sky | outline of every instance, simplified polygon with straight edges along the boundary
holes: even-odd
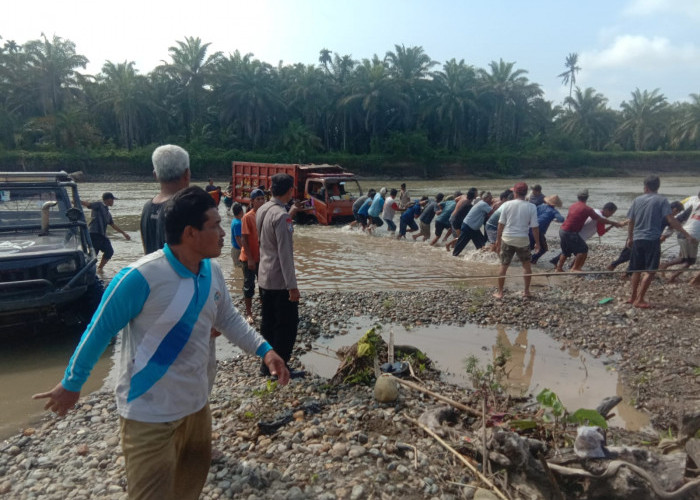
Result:
[[[700,94],[700,0],[364,0],[200,0],[196,2],[179,0],[36,0],[9,3],[0,22],[0,37],[21,44],[41,37],[42,32],[51,38],[53,34],[76,43],[76,51],[91,60],[85,72],[96,75],[107,60],[115,62],[133,61],[142,75],[169,59],[168,48],[190,35],[210,44],[210,51],[252,53],[255,58],[271,64],[317,64],[321,48],[359,60],[384,55],[398,45],[422,47],[425,53],[439,63],[434,70],[453,57],[477,68],[487,68],[491,61],[515,62],[515,68],[526,70],[529,80],[540,85],[546,99],[560,105],[569,92],[557,75],[566,70],[564,63],[568,53],[578,53],[580,70],[575,81],[582,88],[591,87],[606,97],[614,110],[636,89],[661,92],[670,102],[688,101],[691,93]]]

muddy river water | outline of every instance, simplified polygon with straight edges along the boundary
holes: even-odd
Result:
[[[382,227],[372,236],[348,228],[312,225],[295,227],[295,259],[302,298],[305,291],[336,290],[418,290],[449,287],[457,283],[461,286],[492,286],[497,269],[496,256],[467,250],[456,259],[441,248],[411,241],[395,241]],[[559,344],[542,332],[496,328],[429,326],[406,331],[396,324],[393,328],[398,343],[413,345],[425,351],[445,372],[447,381],[468,385],[463,360],[472,353],[486,363],[493,359],[493,348],[499,343],[510,346],[511,356],[507,369],[510,391],[516,394],[539,391],[546,387],[556,391],[568,408],[593,407],[604,397],[617,393],[628,401],[631,396],[619,382],[611,360],[595,359],[583,353],[561,350]],[[48,331],[40,339],[3,345],[0,359],[0,439],[7,437],[38,418],[43,404],[30,399],[31,394],[50,389],[60,379],[79,335]],[[110,191],[118,198],[111,210],[116,223],[131,235],[131,242],[116,233],[111,236],[116,255],[107,265],[104,279],[109,280],[120,268],[142,256],[142,248],[138,229],[141,207],[157,190],[157,184],[150,182],[81,183],[80,193],[82,200],[99,200],[103,192]],[[545,195],[557,194],[564,202],[563,215],[580,188],[587,187],[590,191],[589,205],[599,208],[607,201],[614,201],[619,208],[615,218],[623,218],[632,201],[643,190],[641,178],[570,179],[535,179],[528,182],[542,184]],[[358,318],[353,324],[347,325],[348,334],[332,339],[319,339],[316,351],[302,360],[308,368],[324,376],[333,374],[336,361],[327,353],[356,341],[369,324],[367,318]],[[414,197],[466,190],[472,186],[497,193],[513,184],[513,180],[452,179],[435,181],[407,181],[409,193]],[[219,259],[232,294],[240,294],[242,279],[239,270],[234,271],[230,255],[230,218],[222,204],[220,209],[227,234],[225,248]],[[662,177],[661,192],[672,201],[698,192],[697,180],[688,177]],[[112,367],[115,347],[110,347],[96,367],[85,389],[91,391],[103,386]],[[646,416],[623,403],[617,410],[616,424],[634,430],[649,424]],[[363,180],[362,188],[398,187],[401,181]],[[625,231],[612,229],[604,238],[607,243],[624,245]],[[219,343],[219,358],[231,356],[235,351]],[[533,280],[534,287],[549,285],[547,278]],[[552,224],[549,235],[556,235],[559,226]],[[478,275],[484,279],[466,279]]]

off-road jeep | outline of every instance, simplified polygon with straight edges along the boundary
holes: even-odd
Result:
[[[88,321],[99,303],[103,289],[103,282],[96,277],[96,257],[80,202],[77,185],[66,172],[35,173],[19,172],[0,172],[0,334],[29,327],[33,329],[49,326],[53,327],[82,325]]]

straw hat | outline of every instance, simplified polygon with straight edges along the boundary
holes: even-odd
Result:
[[[544,198],[544,202],[549,205],[557,207],[562,207],[562,202],[560,198],[556,195],[550,195],[552,196],[547,196]]]

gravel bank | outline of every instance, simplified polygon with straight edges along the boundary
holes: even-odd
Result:
[[[326,380],[313,376],[295,380],[286,388],[271,391],[257,372],[259,364],[251,357],[243,356],[220,363],[217,382],[210,401],[214,417],[214,457],[203,499],[230,498],[353,498],[418,498],[441,499],[463,498],[473,491],[471,474],[408,420],[437,405],[432,398],[402,389],[397,404],[379,404],[372,398],[372,388],[364,386],[329,387]],[[297,355],[305,351],[317,336],[340,333],[349,317],[366,314],[383,323],[424,324],[498,323],[543,329],[559,340],[586,350],[591,356],[619,354],[618,368],[625,382],[636,390],[636,405],[650,413],[657,429],[675,428],[682,412],[698,407],[700,347],[700,302],[697,291],[684,284],[672,285],[653,284],[648,298],[658,306],[650,310],[636,310],[623,303],[630,286],[618,276],[558,277],[554,286],[537,288],[533,299],[524,301],[514,289],[520,279],[508,279],[511,290],[503,301],[491,299],[492,288],[466,287],[420,292],[341,292],[303,295]],[[22,499],[97,498],[126,499],[123,460],[118,442],[118,426],[112,393],[102,392],[82,398],[76,410],[61,420],[47,415],[42,423],[0,444],[0,496]],[[471,405],[464,390],[444,383],[434,373],[425,380],[427,388]],[[277,419],[283,410],[291,410],[294,418],[271,436],[259,433],[258,421]],[[587,269],[602,269],[617,250],[601,246],[593,247]],[[609,439],[626,433],[612,428]],[[615,300],[603,305],[597,303],[606,296]]]

